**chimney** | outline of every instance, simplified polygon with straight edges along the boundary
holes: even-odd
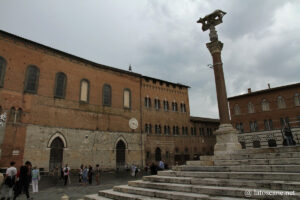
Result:
[[[251,93],[251,88],[248,88],[248,93]]]
[[[270,83],[268,83],[268,89],[272,88],[270,87]]]

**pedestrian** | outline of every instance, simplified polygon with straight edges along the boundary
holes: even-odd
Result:
[[[79,171],[79,183],[82,183],[82,178],[83,168],[83,164],[81,164]]]
[[[13,188],[15,184],[16,180],[17,170],[14,165],[15,165],[15,162],[13,161],[11,162],[10,163],[10,167],[6,169],[5,177],[3,183],[4,183],[2,187],[3,187],[1,193],[2,195],[1,200],[7,199],[11,199],[12,197]]]
[[[159,162],[158,169],[160,170],[164,170],[165,168],[164,162],[161,160]]]
[[[93,169],[91,165],[89,165],[88,176],[88,180],[90,185],[92,185],[93,173]]]
[[[14,196],[13,200],[17,200],[16,199],[22,192],[26,194],[27,200],[28,200],[32,199],[29,194],[29,185],[31,181],[31,170],[32,166],[30,161],[26,161],[24,165],[20,167],[20,170],[17,176],[19,179],[16,184],[14,188],[15,192],[14,191]]]
[[[135,176],[136,178],[139,171],[140,171],[138,167],[136,165],[135,170],[134,178]]]
[[[131,166],[131,176],[135,177],[136,166],[133,164]]]
[[[100,169],[99,164],[97,164],[95,170],[95,177],[97,185],[101,184],[100,183]]]
[[[157,173],[157,167],[153,162],[150,167],[151,173],[151,175],[156,175]]]
[[[69,169],[68,165],[67,163],[63,169],[64,181],[64,185],[67,185],[68,179],[69,181],[69,177],[70,167]]]
[[[286,140],[287,146],[290,146],[295,145],[295,141],[293,139],[293,135],[289,127],[287,126],[285,126],[283,132],[284,130],[284,135]]]
[[[88,181],[88,169],[86,165],[83,170],[82,176],[83,180],[83,184],[86,185]]]
[[[32,171],[32,183],[33,193],[37,193],[38,191],[38,183],[40,180],[40,175],[39,168],[38,170],[36,166],[35,166]]]

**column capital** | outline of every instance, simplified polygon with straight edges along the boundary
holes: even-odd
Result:
[[[212,41],[214,42],[206,43],[206,45],[209,50],[212,56],[214,53],[221,53],[223,47],[223,43],[219,41]]]

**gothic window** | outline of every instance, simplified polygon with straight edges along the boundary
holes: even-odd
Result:
[[[170,110],[169,109],[169,104],[167,100],[164,100],[163,103],[165,112],[166,111]]]
[[[238,104],[235,104],[234,109],[235,116],[236,115],[240,115],[240,108]]]
[[[152,133],[152,128],[151,124],[147,124],[146,122],[145,127],[145,132],[149,134]]]
[[[252,102],[249,102],[248,105],[248,113],[254,113],[254,106]]]
[[[278,96],[277,100],[278,108],[281,109],[286,107],[285,101],[283,97],[282,96]]]
[[[16,113],[16,122],[21,122],[22,113],[23,113],[22,109],[20,107]]]
[[[196,128],[195,127],[191,127],[191,135],[196,136]]]
[[[16,111],[15,107],[11,107],[10,111],[9,120],[7,121],[15,123],[16,121]]]
[[[154,101],[155,101],[155,109],[158,110],[160,109],[160,100],[156,98]]]
[[[89,81],[85,79],[82,79],[80,83],[80,101],[83,102],[87,103],[89,100]]]
[[[182,103],[180,104],[181,110],[181,112],[186,112],[186,107],[184,103]]]
[[[107,84],[104,84],[103,87],[103,106],[111,106],[111,99],[112,95],[111,86]]]
[[[55,82],[56,80],[55,85],[55,92],[54,97],[59,98],[65,98],[65,94],[67,79],[66,75],[62,72],[58,72],[56,75]]]
[[[178,111],[178,107],[176,102],[172,102],[172,110],[174,111]]]
[[[161,134],[161,125],[155,125],[155,133],[157,134]]]
[[[250,132],[258,131],[258,129],[257,122],[255,121],[250,121],[249,124],[250,128]]]
[[[296,93],[294,96],[294,102],[295,106],[300,106],[300,97],[299,93]]]
[[[30,65],[27,69],[26,74],[25,85],[24,92],[33,93],[37,93],[39,78],[39,70],[36,66]]]
[[[124,107],[125,108],[130,109],[131,107],[131,93],[130,89],[126,88],[125,90],[124,88],[123,96],[124,94],[123,98],[124,102],[123,101]]]
[[[150,97],[145,97],[145,107],[150,108],[151,106],[151,101]]]
[[[270,110],[269,103],[266,99],[263,99],[262,104],[262,111],[269,111]]]
[[[266,130],[272,130],[273,128],[273,123],[271,119],[267,120],[268,119],[264,120],[265,131]]]
[[[236,124],[236,129],[240,131],[240,133],[244,133],[243,124],[242,122]]]
[[[4,83],[5,74],[6,68],[6,63],[5,59],[0,56],[0,88],[3,87]]]

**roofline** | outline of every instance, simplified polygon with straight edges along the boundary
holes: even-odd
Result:
[[[190,121],[194,121],[209,122],[213,122],[218,123],[221,121],[219,119],[211,118],[200,117],[190,116]]]
[[[142,78],[146,79],[144,78],[146,78],[158,81],[160,81],[174,85],[181,86],[181,87],[190,88],[190,86],[184,85],[179,83],[175,83],[160,79],[147,76],[143,76],[142,74]]]
[[[34,45],[38,47],[38,48],[42,48],[56,53],[61,54],[64,56],[69,57],[73,59],[81,62],[86,63],[99,68],[113,71],[137,77],[141,77],[142,76],[141,74],[128,71],[120,69],[105,65],[94,62],[72,54],[64,52],[60,50],[47,46],[19,36],[15,35],[11,33],[5,32],[7,31],[0,30],[0,34],[5,35],[12,38],[16,39],[21,40],[32,45]]]
[[[288,88],[300,87],[300,83],[294,83],[296,84],[291,84],[277,87],[268,89],[260,90],[257,91],[244,94],[231,97],[228,98],[228,100],[237,99],[237,98],[241,98],[249,96],[253,96],[259,94],[267,93],[272,92],[278,90],[280,90]]]

